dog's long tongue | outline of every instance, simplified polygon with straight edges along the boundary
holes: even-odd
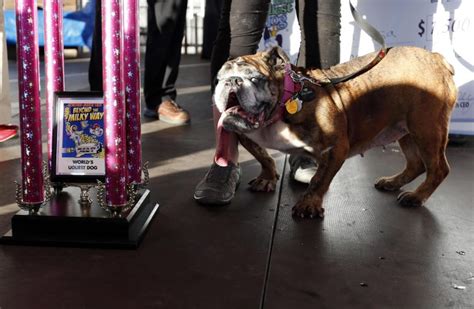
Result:
[[[217,143],[216,156],[216,160],[219,165],[225,166],[231,161],[230,154],[230,132],[226,131],[223,126],[223,120],[225,116],[225,113],[222,113],[219,119],[217,127]]]

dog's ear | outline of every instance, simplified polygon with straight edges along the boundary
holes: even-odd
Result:
[[[282,48],[278,46],[275,46],[270,49],[264,52],[264,58],[267,63],[272,67],[276,69],[280,69],[280,68],[284,67],[284,65],[290,62],[290,60]]]

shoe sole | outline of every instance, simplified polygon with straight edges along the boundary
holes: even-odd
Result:
[[[305,184],[309,184],[313,176],[316,174],[317,170],[315,169],[311,169],[313,171],[308,171],[309,169],[306,169],[306,172],[295,170],[296,171],[290,170],[290,179],[292,179],[294,181]]]
[[[230,199],[226,200],[217,200],[209,199],[206,197],[202,197],[200,198],[194,195],[194,200],[200,204],[202,205],[213,206],[222,206],[230,204],[235,195],[235,193]]]
[[[235,192],[234,193],[229,199],[223,200],[216,200],[210,199],[206,197],[198,197],[195,195],[193,195],[195,201],[199,203],[200,204],[210,206],[222,206],[230,204],[236,193],[239,187],[240,183],[240,181],[239,181],[236,186]]]
[[[10,136],[3,139],[0,139],[0,143],[3,142],[4,142],[16,137],[18,134],[18,133],[15,134]]]
[[[160,116],[159,114],[158,118],[159,120],[169,124],[178,125],[183,125],[188,124],[190,123],[190,119],[186,120],[177,120],[170,118],[164,117],[166,116]]]

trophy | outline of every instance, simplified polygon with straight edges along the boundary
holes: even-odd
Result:
[[[20,110],[22,182],[17,184],[16,201],[21,210],[12,217],[12,229],[0,239],[3,244],[23,244],[137,248],[159,205],[150,201],[150,190],[146,189],[149,179],[147,164],[142,165],[141,152],[140,102],[140,55],[138,15],[138,0],[112,0],[102,1],[103,67],[104,92],[66,92],[64,84],[64,65],[62,23],[62,0],[44,0],[46,89],[48,136],[48,162],[43,164],[42,159],[39,59],[36,0],[16,0],[17,28],[17,50]]]

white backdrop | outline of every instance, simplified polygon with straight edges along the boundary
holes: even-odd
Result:
[[[458,100],[451,121],[450,132],[454,133],[474,135],[474,0],[358,0],[357,5],[357,10],[366,17],[368,21],[380,31],[385,38],[387,46],[406,45],[417,46],[443,54],[446,58],[455,68],[455,81],[459,90]],[[350,12],[348,0],[342,0],[341,59],[342,63],[353,57],[371,52],[379,48],[373,42],[354,22]]]

